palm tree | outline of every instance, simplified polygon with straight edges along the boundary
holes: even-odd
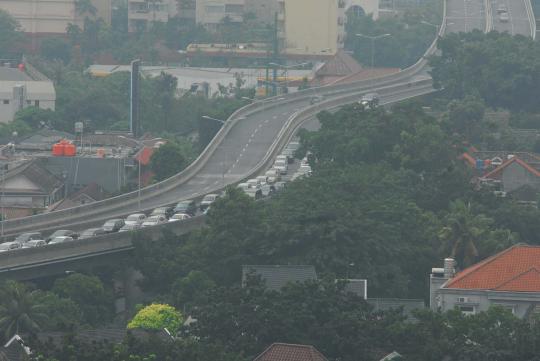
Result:
[[[7,339],[20,332],[34,332],[40,330],[39,323],[46,320],[47,316],[43,313],[44,309],[43,305],[35,304],[35,291],[29,291],[27,287],[22,284],[13,281],[9,281],[4,286],[0,294],[0,330],[4,330],[4,335]]]
[[[468,266],[474,263],[479,254],[478,250],[476,245],[480,238],[486,236],[489,230],[489,226],[493,221],[483,215],[474,215],[471,211],[470,204],[466,204],[460,200],[450,203],[450,211],[444,220],[445,224],[439,232],[439,238],[444,242],[443,246],[445,252],[449,252],[451,258],[455,258],[463,268]]]

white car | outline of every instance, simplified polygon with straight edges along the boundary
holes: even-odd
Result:
[[[273,168],[278,169],[281,175],[287,174],[288,169],[288,165],[287,161],[280,160],[276,160],[276,161],[274,164]]]
[[[163,215],[156,215],[146,218],[146,219],[142,224],[142,228],[153,226],[155,226],[161,224],[167,223],[167,218]]]
[[[70,242],[74,240],[72,237],[68,236],[59,236],[54,238],[48,243],[49,245],[54,244],[58,244],[63,243]]]
[[[501,12],[499,16],[499,20],[502,22],[508,22],[509,20],[509,14],[506,12]]]
[[[200,204],[200,208],[202,212],[203,211],[209,207],[214,202],[219,198],[219,195],[217,194],[207,194],[203,199]]]
[[[245,183],[240,183],[237,185],[237,189],[238,188],[244,191],[249,188],[250,188],[250,187],[249,183],[243,182]]]
[[[259,182],[259,184],[267,183],[267,177],[264,175],[260,176],[257,176],[256,178]]]
[[[267,180],[268,181],[266,182],[271,184],[276,182],[279,181],[280,177],[280,173],[277,169],[273,168],[265,172],[265,176]]]
[[[286,161],[284,162],[288,162],[288,156],[283,154],[281,154],[276,157],[276,161],[281,160]]]
[[[250,186],[247,188],[258,188],[260,185],[260,181],[257,179],[249,179],[246,183]]]
[[[185,220],[191,218],[191,216],[185,213],[176,213],[167,221],[169,222],[173,222]]]
[[[119,231],[120,232],[135,231],[141,228],[142,224],[143,223],[133,223],[129,224],[125,224]]]
[[[33,240],[26,242],[22,247],[23,249],[41,247],[46,246],[47,244],[45,240]]]
[[[21,244],[18,242],[5,242],[0,244],[0,252],[4,252],[13,250],[21,248]]]
[[[136,213],[128,216],[125,220],[125,225],[131,225],[135,224],[139,225],[143,223],[146,218],[146,215],[142,213]]]

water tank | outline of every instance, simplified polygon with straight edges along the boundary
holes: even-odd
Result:
[[[61,142],[54,144],[52,147],[52,155],[55,156],[63,156],[64,154],[64,149],[65,145],[62,143]]]
[[[75,156],[76,154],[76,147],[75,145],[71,143],[68,143],[64,145],[64,156],[71,157]]]

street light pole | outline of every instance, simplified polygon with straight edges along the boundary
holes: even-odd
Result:
[[[362,34],[354,34],[358,37],[361,37],[372,40],[371,41],[371,68],[374,68],[375,48],[375,41],[378,39],[380,39],[391,36],[391,34],[383,34],[375,36],[366,35]]]

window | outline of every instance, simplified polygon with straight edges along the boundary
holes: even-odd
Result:
[[[238,14],[243,13],[243,5],[231,4],[226,4],[225,7],[225,12],[227,13],[231,13]]]
[[[205,7],[206,12],[209,14],[220,14],[224,12],[224,7],[221,5],[209,5]]]
[[[458,308],[463,314],[467,315],[471,315],[475,314],[475,307],[473,306],[465,305],[462,305],[458,306]]]
[[[4,99],[3,102],[4,105],[7,105],[11,102],[7,99]]]
[[[39,100],[35,100],[34,105],[35,107],[39,107],[40,103]]]

